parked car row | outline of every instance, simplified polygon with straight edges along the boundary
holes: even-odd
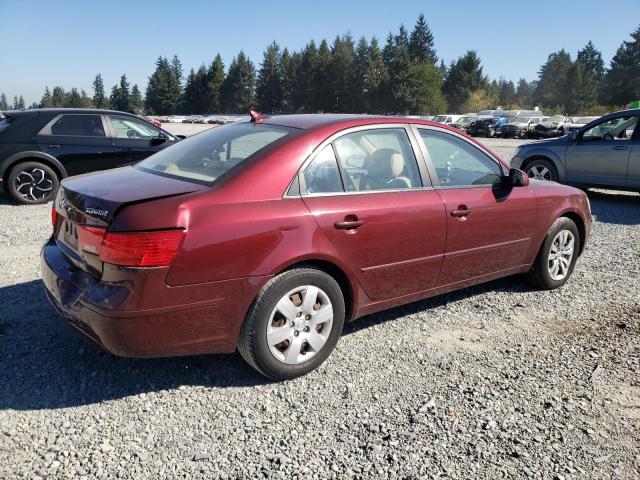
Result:
[[[220,125],[241,120],[248,120],[248,115],[228,115],[212,114],[210,115],[179,115],[155,116],[149,117],[164,123],[182,123],[205,124],[215,124]]]

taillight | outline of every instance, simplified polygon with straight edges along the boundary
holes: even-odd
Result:
[[[96,255],[100,254],[103,237],[105,232],[105,228],[86,226],[81,226],[83,225],[77,227],[78,245],[80,250],[91,253]]]
[[[184,236],[184,230],[164,230],[162,231],[134,232],[107,232],[102,239],[99,255],[102,262],[118,265],[138,267],[170,266],[182,243]]]
[[[55,208],[55,206],[52,207],[51,215],[51,219],[53,227],[55,228],[57,224],[58,214]]]

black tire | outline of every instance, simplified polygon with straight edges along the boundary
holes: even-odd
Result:
[[[545,176],[544,180],[551,181],[558,181],[558,173],[556,168],[554,164],[549,160],[541,158],[537,158],[527,162],[525,164],[524,170],[530,178],[536,178],[536,177],[533,171],[534,168],[541,167],[545,168],[548,172],[548,177]]]
[[[7,178],[7,191],[11,198],[17,202],[23,204],[39,204],[46,203],[52,200],[58,188],[60,181],[56,172],[49,166],[37,161],[27,161],[16,164],[12,167]],[[29,185],[23,186],[30,178],[33,180]]]
[[[345,315],[345,306],[344,297],[339,285],[333,277],[318,269],[307,267],[302,267],[286,271],[270,280],[261,290],[250,308],[240,332],[238,343],[238,350],[246,362],[266,377],[276,380],[285,380],[295,378],[306,374],[315,369],[325,361],[334,349],[342,333]],[[292,290],[305,285],[310,285],[318,287],[328,296],[333,308],[333,323],[327,339],[322,348],[307,361],[296,364],[287,364],[275,357],[270,350],[267,340],[267,327],[270,321],[271,314],[282,297]]]
[[[559,217],[553,224],[548,231],[544,241],[530,270],[527,274],[527,278],[528,282],[539,289],[550,290],[558,288],[565,284],[572,274],[580,249],[580,238],[578,229],[575,223],[570,219],[566,217]],[[572,233],[574,241],[573,246],[573,252],[566,275],[560,280],[552,278],[549,268],[549,257],[554,241],[559,233],[566,230]]]

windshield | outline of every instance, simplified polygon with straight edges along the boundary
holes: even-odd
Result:
[[[467,117],[463,117],[459,119],[456,123],[464,125],[470,124],[475,118],[476,117],[472,117],[468,116]]]
[[[440,115],[435,117],[434,116],[433,121],[436,122],[443,123],[446,121],[447,117],[448,116]]]
[[[289,128],[265,124],[245,123],[237,123],[229,125],[217,127],[184,140],[151,156],[145,160],[137,164],[137,168],[152,172],[197,182],[210,184],[229,170],[251,156],[290,134],[293,130]]]

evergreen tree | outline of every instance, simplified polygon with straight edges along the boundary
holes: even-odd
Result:
[[[282,52],[280,59],[280,69],[282,73],[282,111],[285,113],[293,113],[296,111],[294,98],[295,84],[295,79],[297,72],[297,54],[291,55],[286,47],[285,47]]]
[[[316,93],[316,82],[318,59],[318,49],[312,39],[305,47],[300,54],[300,61],[297,69],[295,73],[294,83],[294,103],[298,112],[308,113],[314,110],[314,97]]]
[[[459,58],[455,64],[453,61],[448,71],[443,86],[443,91],[447,99],[449,106],[449,110],[453,112],[461,112],[463,103],[468,99],[472,92],[488,88],[488,81],[482,70],[481,62],[475,51],[467,51],[467,53]]]
[[[332,99],[329,109],[334,112],[354,112],[354,94],[353,89],[354,73],[354,44],[351,36],[347,34],[341,37],[337,36],[334,41],[331,50],[330,76]]]
[[[387,93],[388,89],[389,77],[387,69],[377,39],[372,37],[369,47],[369,52],[367,60],[365,109],[370,113],[385,113],[385,103],[388,97]]]
[[[66,102],[66,93],[62,87],[56,86],[53,90],[51,96],[51,108],[61,108],[65,106]]]
[[[518,82],[516,90],[515,100],[517,104],[524,108],[533,108],[533,90],[530,85],[525,79],[521,78]]]
[[[543,106],[550,108],[558,106],[566,109],[569,102],[570,92],[569,75],[573,65],[570,55],[563,49],[549,55],[547,62],[540,68],[536,97]]]
[[[148,113],[161,115],[165,115],[178,113],[178,108],[181,102],[181,89],[175,71],[171,66],[166,58],[158,57],[154,73],[150,76],[146,91],[146,105]]]
[[[45,86],[45,91],[41,100],[40,104],[41,108],[50,108],[52,105],[52,98],[51,93],[48,87],[49,86]]]
[[[64,106],[66,108],[83,108],[82,98],[77,88],[72,88],[66,96],[66,100]]]
[[[133,113],[139,114],[143,113],[144,109],[144,101],[140,90],[137,84],[134,84],[131,90],[130,101],[130,106]]]
[[[597,89],[596,84],[591,72],[585,66],[581,61],[576,61],[573,65],[569,73],[568,77],[570,89],[570,94],[568,103],[566,106],[566,112],[571,115],[589,113],[590,109],[594,107],[597,101]]]
[[[25,101],[22,95],[21,94],[17,100],[17,109],[25,109],[26,107]]]
[[[206,111],[209,113],[221,113],[220,96],[220,90],[225,78],[224,65],[220,55],[218,54],[207,70],[207,106]]]
[[[110,100],[110,104],[112,109],[127,112],[133,112],[131,104],[131,98],[129,88],[129,84],[127,80],[126,75],[122,74],[119,85],[114,85],[112,89]]]
[[[80,90],[81,104],[82,108],[95,108],[91,97],[88,96],[86,91],[83,89]]]
[[[434,41],[432,33],[429,28],[423,14],[420,14],[417,22],[411,34],[409,42],[409,50],[411,58],[414,63],[428,63],[434,65],[436,64],[438,60],[435,48],[434,47]]]
[[[196,71],[191,69],[185,85],[183,99],[183,109],[186,113],[195,114],[209,113],[209,94],[209,80],[207,70],[204,64]]]
[[[443,79],[442,74],[438,68],[433,63],[425,62],[411,65],[409,69],[407,92],[407,110],[401,113],[416,115],[426,115],[432,113],[447,111],[447,103],[441,89]]]
[[[393,37],[393,43],[391,59],[389,71],[390,101],[388,107],[388,111],[395,113],[406,114],[410,111],[413,103],[412,98],[412,87],[409,82],[410,72],[410,68],[412,64],[409,49],[409,41],[407,32],[404,26],[401,24],[398,34]]]
[[[604,63],[601,52],[596,49],[590,40],[585,47],[577,53],[576,60],[582,63],[586,74],[591,76],[598,84],[601,81],[605,73]]]
[[[634,100],[640,99],[640,26],[631,36],[631,41],[624,41],[611,61],[610,66],[606,73],[604,81],[603,95],[608,103],[616,105],[622,105]]]
[[[228,73],[223,83],[222,90],[222,100],[224,111],[228,113],[247,113],[254,108],[255,100],[255,67],[242,50],[233,60],[230,65]]]
[[[9,107],[5,93],[2,93],[0,96],[0,111],[5,111],[9,109]]]
[[[174,55],[171,62],[171,70],[178,84],[180,92],[182,91],[183,69],[182,65],[177,55]]]
[[[264,52],[263,60],[258,74],[256,92],[256,99],[259,110],[264,113],[278,113],[282,110],[283,100],[282,77],[280,51],[278,44],[274,41]]]
[[[12,107],[13,110],[17,110],[19,108],[18,105],[19,105],[18,101],[18,97],[15,95],[14,95]]]
[[[359,40],[355,49],[354,69],[353,96],[353,111],[361,113],[367,110],[368,97],[369,93],[368,91],[369,85],[368,78],[369,56],[370,52],[369,45],[365,37],[361,37]]]
[[[93,103],[96,108],[108,108],[108,101],[105,95],[104,88],[103,80],[100,73],[98,73],[95,78],[93,82],[93,88],[94,92],[93,99]]]
[[[313,111],[318,112],[325,112],[330,110],[332,97],[331,92],[331,51],[327,41],[323,39],[318,48],[317,61],[313,94]]]
[[[505,107],[510,108],[514,102],[516,97],[516,91],[514,83],[511,81],[506,81],[502,76],[497,83],[498,103]]]

